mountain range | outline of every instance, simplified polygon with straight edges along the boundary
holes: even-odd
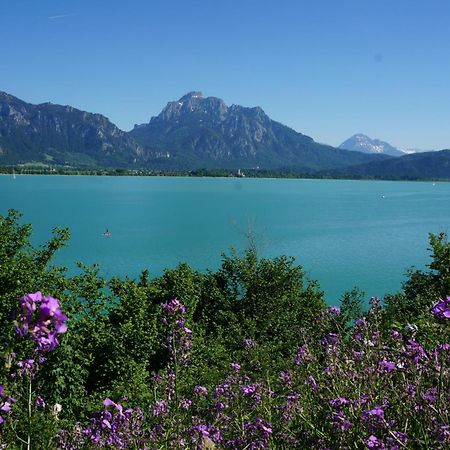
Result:
[[[36,105],[28,103],[4,92],[0,92],[0,165],[42,164],[55,166],[85,168],[140,168],[156,170],[239,169],[287,170],[305,174],[326,173],[350,173],[353,167],[363,173],[367,164],[367,171],[383,171],[384,165],[398,159],[388,155],[395,148],[375,139],[371,149],[356,143],[369,142],[361,137],[348,140],[338,148],[318,143],[311,138],[269,118],[260,107],[227,106],[221,99],[214,97],[204,97],[201,92],[192,91],[176,101],[169,102],[159,115],[127,132],[121,130],[103,115],[90,113],[72,107],[45,103]],[[373,151],[376,146],[382,151]],[[408,164],[416,164],[415,160]]]
[[[64,106],[48,103],[33,105],[5,93],[0,93],[0,164],[42,163],[65,166],[90,167],[114,167],[188,170],[202,168],[244,169],[249,168],[280,169],[287,168],[305,172],[342,167],[368,162],[379,156],[348,151],[317,143],[313,139],[272,120],[258,107],[250,108],[234,105],[229,107],[220,99],[213,97],[204,97],[200,92],[190,92],[177,101],[169,102],[159,115],[153,118],[146,124],[136,126],[128,133],[119,129],[104,116],[81,111],[70,106]]]

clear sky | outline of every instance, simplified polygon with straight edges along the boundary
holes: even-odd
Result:
[[[71,105],[87,111],[103,113],[124,130],[130,130],[135,123],[146,122],[170,101],[177,99],[189,91],[200,90],[206,95],[220,97],[227,103],[262,107],[270,117],[312,137],[317,141],[337,145],[358,131],[385,140],[401,148],[441,149],[450,147],[450,0],[148,0],[0,0],[0,89],[31,103],[50,102]]]

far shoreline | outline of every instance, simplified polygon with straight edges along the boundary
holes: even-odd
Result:
[[[243,179],[247,178],[256,179],[289,179],[322,180],[363,181],[392,181],[415,182],[450,182],[450,178],[385,177],[357,177],[353,176],[349,177],[320,174],[301,173],[296,171],[282,170],[246,169],[241,170],[223,169],[167,170],[133,169],[113,168],[109,169],[105,168],[91,169],[61,168],[52,167],[44,169],[40,168],[11,167],[0,167],[0,176],[16,176],[35,175],[58,176],[87,176],[110,177],[174,177],[197,178],[226,178]]]

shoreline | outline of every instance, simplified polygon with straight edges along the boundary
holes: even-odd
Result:
[[[199,178],[226,178],[243,179],[247,178],[256,179],[293,179],[316,180],[369,181],[392,181],[415,182],[450,182],[450,176],[446,178],[385,177],[348,177],[325,175],[318,175],[292,172],[280,170],[246,170],[244,176],[236,174],[238,173],[230,169],[202,169],[187,171],[158,171],[143,169],[83,169],[70,169],[62,170],[53,168],[45,170],[41,169],[28,169],[16,167],[0,167],[0,176],[22,176],[27,175],[68,176],[131,177],[176,177]]]

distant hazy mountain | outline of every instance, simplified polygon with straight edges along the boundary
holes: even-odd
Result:
[[[47,103],[36,105],[30,104],[4,92],[0,92],[0,164],[39,163],[88,167],[98,166],[113,167],[130,165],[145,158],[145,152],[143,146],[132,139],[129,135],[118,128],[102,115],[84,112],[69,106],[64,106]]]
[[[404,179],[450,179],[450,150],[437,151],[417,153],[407,155],[382,161],[374,161],[364,164],[331,171],[331,175],[337,176],[366,177]]]
[[[388,143],[381,141],[377,139],[373,139],[363,134],[355,134],[340,145],[339,148],[373,154],[383,154],[393,156],[401,156],[405,154],[404,152],[394,147]]]
[[[163,167],[204,168],[253,168],[276,169],[287,168],[305,172],[312,172],[323,169],[334,168],[363,163],[380,155],[366,155],[356,152],[338,149],[317,143],[311,138],[270,119],[259,106],[251,108],[235,105],[228,107],[221,99],[213,97],[205,97],[199,92],[191,92],[178,100],[169,102],[159,115],[151,119],[148,124],[136,125],[129,134],[143,145],[151,149],[155,157],[150,163]]]

